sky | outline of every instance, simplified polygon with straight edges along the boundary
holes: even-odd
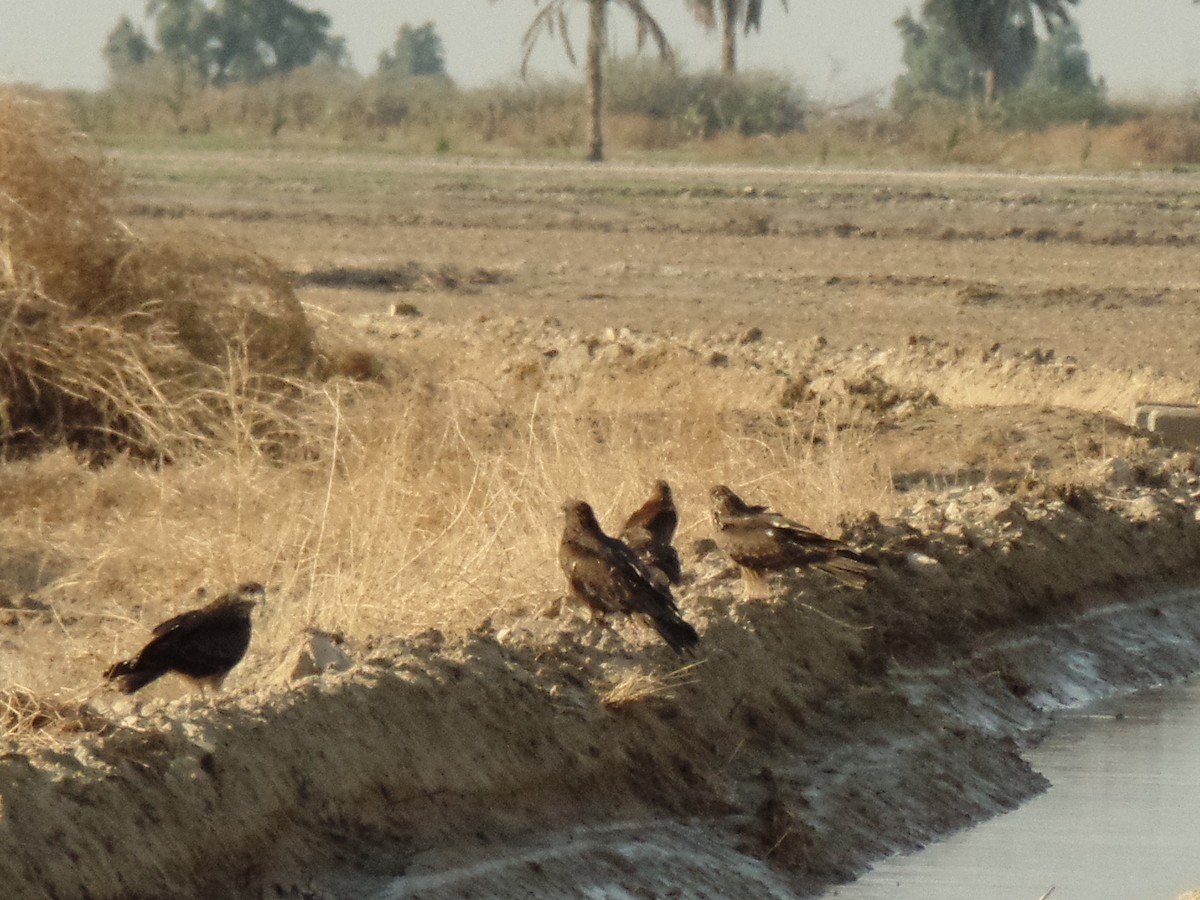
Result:
[[[790,74],[818,102],[841,102],[874,95],[886,103],[893,79],[902,71],[900,38],[892,23],[906,9],[919,9],[920,0],[789,0],[787,6],[767,0],[763,32],[742,39],[740,65]],[[324,10],[333,20],[332,32],[345,36],[354,66],[364,73],[374,70],[379,52],[390,46],[400,25],[433,22],[445,45],[448,73],[460,86],[473,87],[516,76],[523,32],[538,8],[536,0],[303,0],[303,5]],[[1200,6],[1189,0],[1081,0],[1076,15],[1095,74],[1104,77],[1114,97],[1173,97],[1200,90]],[[143,25],[146,0],[0,0],[0,82],[28,82],[50,87],[100,88],[107,78],[100,47],[122,13]],[[720,40],[694,23],[682,0],[646,0],[688,69],[717,66]],[[531,62],[531,74],[576,77],[556,39],[542,38]],[[632,52],[635,43],[625,14],[616,3],[612,6],[613,40],[617,52]],[[584,5],[580,2],[570,21],[575,48],[582,50],[585,32]]]

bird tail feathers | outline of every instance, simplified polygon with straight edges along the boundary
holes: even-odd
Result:
[[[677,615],[652,617],[651,623],[658,634],[675,652],[681,654],[685,651],[694,653],[694,649],[699,643],[700,637],[693,627]]]
[[[836,578],[844,584],[860,589],[866,586],[870,577],[878,567],[878,562],[874,558],[849,549],[845,549],[835,556],[817,565],[819,569]]]
[[[127,694],[131,694],[161,677],[165,672],[158,670],[138,669],[137,664],[137,659],[118,662],[105,671],[104,676],[107,680],[116,680],[121,691]]]

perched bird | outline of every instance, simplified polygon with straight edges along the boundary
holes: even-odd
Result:
[[[251,611],[255,604],[265,598],[265,588],[260,583],[246,583],[201,608],[182,613],[158,625],[153,631],[153,638],[134,658],[116,663],[103,674],[107,680],[116,680],[124,693],[131,694],[170,672],[175,672],[200,685],[202,692],[206,686],[217,690],[228,673],[245,655],[251,636]]]
[[[763,589],[765,573],[794,568],[816,568],[835,577],[844,584],[863,588],[878,565],[876,560],[851,548],[841,541],[824,536],[763,506],[748,505],[725,485],[717,485],[711,489],[712,513],[718,547],[741,569],[748,597]]]
[[[668,584],[654,576],[634,552],[622,542],[604,534],[590,505],[582,501],[572,500],[564,503],[565,525],[559,549],[559,560],[572,595],[587,604],[594,616],[602,619],[609,613],[640,614],[646,617],[662,639],[678,653],[694,648],[699,642],[698,633],[681,617]]]
[[[628,518],[617,537],[633,550],[652,573],[660,573],[671,584],[679,584],[682,578],[682,569],[679,557],[672,543],[678,523],[678,516],[669,484],[663,479],[655,483],[651,497]]]

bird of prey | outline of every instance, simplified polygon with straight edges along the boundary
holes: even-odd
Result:
[[[251,636],[251,611],[255,604],[265,598],[265,588],[260,583],[246,583],[201,608],[185,612],[162,623],[153,630],[153,637],[136,657],[114,664],[104,674],[105,679],[117,681],[123,693],[131,694],[170,672],[175,672],[204,688],[218,689],[228,673],[245,655]]]
[[[712,513],[718,547],[742,570],[747,597],[754,596],[764,588],[764,579],[767,572],[798,568],[815,568],[828,573],[847,585],[863,588],[879,563],[871,557],[857,552],[841,541],[824,536],[765,507],[747,504],[725,485],[717,485],[711,489]]]
[[[671,584],[679,584],[683,575],[679,556],[672,543],[678,523],[678,516],[669,484],[662,479],[655,483],[651,497],[628,518],[617,536],[636,553],[653,574],[659,573]]]
[[[667,583],[650,572],[640,558],[622,542],[604,534],[590,505],[582,501],[572,500],[564,503],[565,525],[559,549],[559,560],[571,594],[589,606],[594,617],[604,618],[607,613],[638,614],[645,616],[663,640],[678,653],[693,649],[699,642],[699,635],[681,616]]]

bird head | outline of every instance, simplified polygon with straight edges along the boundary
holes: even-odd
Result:
[[[234,593],[241,599],[252,604],[265,601],[266,597],[266,589],[264,585],[258,582],[247,582],[239,585]]]
[[[745,508],[745,504],[728,486],[718,484],[710,490],[710,496],[712,503],[712,508],[714,516],[734,514]]]
[[[212,605],[218,605],[238,608],[248,617],[256,605],[266,600],[266,588],[260,582],[246,582],[239,585],[233,590],[219,597]]]
[[[658,501],[664,503],[668,503],[672,502],[672,492],[669,483],[664,480],[657,480],[654,486],[655,496]]]
[[[582,529],[588,531],[600,531],[600,526],[591,507],[587,502],[579,500],[567,500],[562,506],[566,519],[567,526]]]

